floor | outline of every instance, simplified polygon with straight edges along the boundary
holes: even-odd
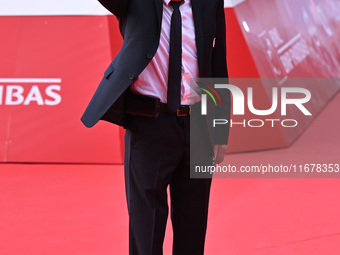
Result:
[[[128,221],[124,187],[123,165],[68,165],[0,164],[0,255],[121,255],[128,254]],[[306,174],[304,178],[217,178],[213,179],[205,255],[340,255],[340,178],[310,178]],[[293,162],[297,164],[328,163],[340,164],[340,143],[339,126],[340,93],[332,101],[312,125],[292,146],[287,149],[228,155],[224,164],[243,164],[248,165],[257,164],[264,160],[273,164]],[[164,255],[171,255],[171,227],[169,223],[164,248]]]

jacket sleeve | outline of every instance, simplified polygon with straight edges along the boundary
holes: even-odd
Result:
[[[212,61],[212,77],[217,78],[225,78],[222,83],[228,83],[228,73],[226,55],[226,29],[224,7],[224,1],[220,0],[217,13],[217,18],[216,33],[215,46],[213,50]],[[221,98],[222,105],[216,108],[215,113],[215,119],[223,119],[228,121],[228,124],[224,125],[217,125],[215,128],[215,144],[227,144],[229,135],[230,123],[231,100],[230,91],[226,89],[222,89],[218,92]]]
[[[126,14],[130,0],[98,0],[104,7],[118,18]]]

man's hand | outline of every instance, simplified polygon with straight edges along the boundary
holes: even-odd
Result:
[[[224,159],[225,154],[227,149],[227,145],[215,145],[214,148],[215,161],[214,162],[215,165],[221,163]]]

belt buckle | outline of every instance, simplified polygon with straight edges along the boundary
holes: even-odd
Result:
[[[179,110],[178,108],[177,111],[177,116],[182,116],[180,117],[185,116],[189,116],[191,113],[191,108],[189,104],[188,106],[187,106],[189,110],[188,111],[187,113],[181,113],[181,110],[185,108],[185,106],[180,106]]]

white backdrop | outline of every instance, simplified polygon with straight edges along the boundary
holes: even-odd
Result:
[[[0,15],[20,16],[27,15],[39,16],[42,15],[104,15],[109,13],[98,1],[94,0],[0,0]]]
[[[96,0],[0,0],[0,15],[5,16],[16,16],[31,15],[35,16],[46,15],[105,15],[110,13]],[[225,0],[225,7],[233,7],[246,0]]]

